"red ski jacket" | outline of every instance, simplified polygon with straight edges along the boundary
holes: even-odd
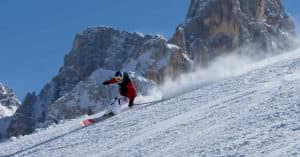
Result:
[[[119,86],[119,91],[120,95],[128,97],[130,100],[130,101],[134,102],[133,101],[137,95],[137,92],[134,84],[132,80],[128,79],[129,80],[125,80],[121,83],[116,82],[118,81],[114,78],[113,78],[107,82],[109,82],[109,84],[119,83],[118,84]]]

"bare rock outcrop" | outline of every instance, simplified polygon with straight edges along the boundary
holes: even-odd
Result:
[[[230,52],[236,49],[251,44],[258,52],[254,53],[259,53],[274,52],[275,50],[282,49],[289,47],[290,42],[289,38],[294,35],[295,32],[294,25],[291,19],[285,12],[280,0],[191,0],[191,2],[185,23],[180,25],[170,41],[171,43],[182,46],[188,53],[191,58],[198,64],[205,64],[214,58],[224,53]]]

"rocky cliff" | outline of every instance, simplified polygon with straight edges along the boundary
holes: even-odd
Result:
[[[13,118],[8,130],[9,136],[31,133],[35,128],[47,126],[50,122],[56,122],[62,119],[72,118],[90,112],[97,112],[104,108],[109,100],[107,99],[108,93],[100,83],[105,79],[112,75],[113,71],[119,70],[135,72],[135,82],[138,84],[145,84],[151,86],[151,80],[161,84],[167,75],[175,78],[181,73],[189,71],[194,66],[199,65],[205,65],[210,61],[221,54],[228,53],[239,48],[250,45],[258,51],[254,53],[264,53],[285,48],[289,46],[289,37],[294,34],[294,27],[293,23],[284,11],[282,4],[279,0],[191,0],[190,6],[185,23],[179,25],[171,39],[167,40],[160,36],[145,35],[138,33],[133,33],[122,31],[107,27],[98,27],[88,28],[81,33],[76,35],[71,52],[65,56],[64,64],[60,69],[58,75],[53,78],[42,90],[37,96],[33,93],[27,95],[23,104],[17,111]],[[142,77],[145,79],[136,79]]]
[[[178,26],[176,32],[170,40],[170,43],[179,45],[188,52],[188,54],[197,64],[205,64],[214,58],[224,53],[232,52],[235,49],[251,45],[252,48],[257,50],[254,55],[258,55],[258,53],[264,54],[268,52],[272,52],[289,47],[290,42],[289,38],[294,35],[295,32],[294,25],[291,19],[285,12],[280,0],[191,0],[191,2],[185,23]]]

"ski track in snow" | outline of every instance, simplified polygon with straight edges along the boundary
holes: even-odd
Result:
[[[268,59],[259,63],[250,71],[243,75],[205,84],[197,90],[148,107],[130,110],[114,117],[85,128],[80,126],[80,121],[86,117],[71,120],[40,130],[33,134],[11,139],[5,142],[0,143],[0,156],[74,156],[99,156],[103,157],[132,156],[151,156],[155,157],[164,156],[236,156],[300,156],[300,50]]]

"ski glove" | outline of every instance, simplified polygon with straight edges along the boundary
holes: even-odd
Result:
[[[109,81],[105,81],[101,84],[106,85],[110,84],[110,82]]]

